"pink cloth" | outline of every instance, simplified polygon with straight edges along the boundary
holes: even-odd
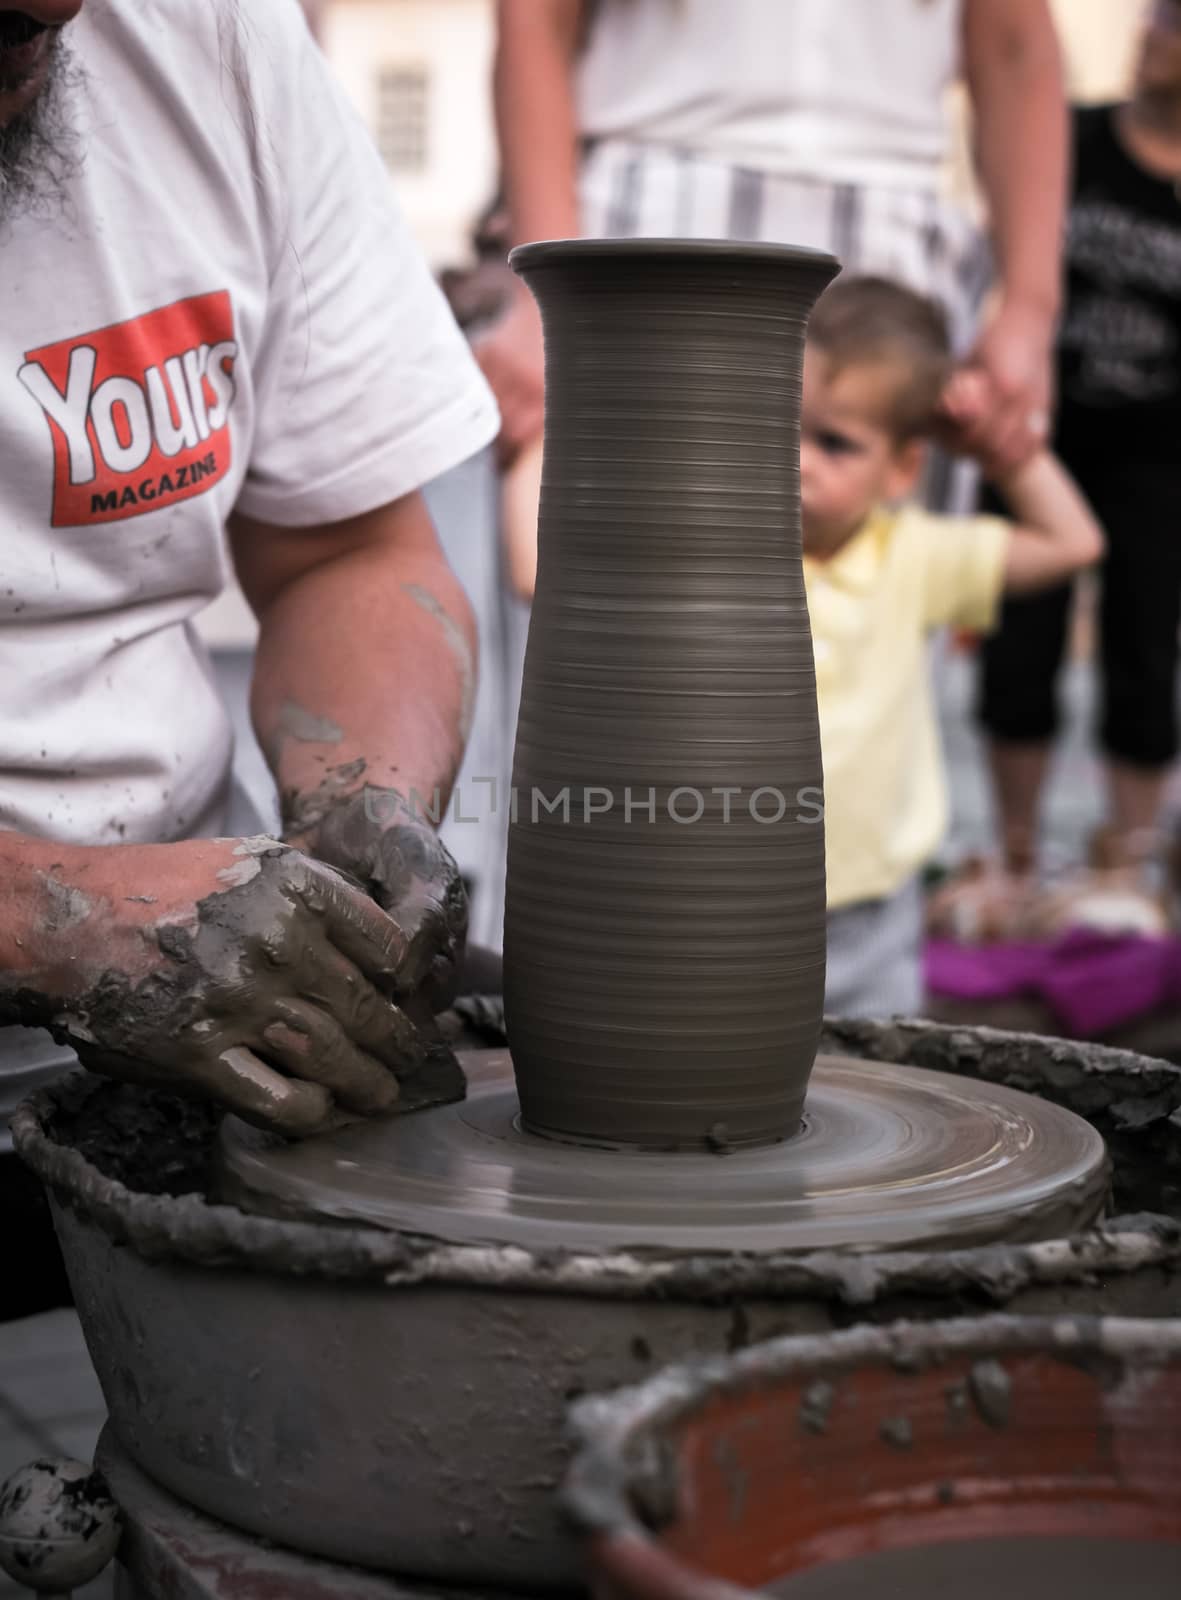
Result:
[[[1064,1031],[1075,1037],[1094,1037],[1166,1006],[1181,1004],[1181,940],[1171,937],[1103,934],[1081,929],[1070,931],[1051,942],[969,946],[943,940],[929,940],[925,953],[925,977],[929,991],[955,999],[987,1001],[1024,996],[1039,999],[1049,1006]]]

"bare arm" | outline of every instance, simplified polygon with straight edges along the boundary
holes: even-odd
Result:
[[[494,104],[505,190],[514,244],[540,238],[571,237],[578,233],[577,176],[578,135],[574,101],[573,70],[584,22],[584,0],[500,0],[497,9],[498,32],[493,81]]]
[[[536,239],[577,236],[580,231],[577,192],[578,142],[573,73],[584,21],[584,0],[499,0],[497,45],[493,80],[494,102],[511,238],[514,244]],[[505,317],[480,343],[476,353],[499,402],[502,416],[501,457],[507,463],[541,433],[543,404],[543,355],[540,324],[534,303],[523,284],[518,284]]]
[[[423,1085],[428,1065],[446,1091],[442,1069],[427,1063],[424,1039],[390,996],[407,947],[398,925],[340,875],[273,840],[205,839],[150,845],[84,846],[0,832],[0,872],[7,890],[0,911],[0,1022],[48,1028],[92,1069],[120,1078],[214,1098],[251,1120],[295,1134],[313,1131],[339,1104],[360,1112],[386,1109],[400,1097],[400,1073]]]
[[[998,259],[1001,295],[1005,302],[1026,305],[1052,323],[1059,309],[1062,236],[1066,195],[1069,131],[1061,57],[1053,20],[1045,0],[965,0],[965,70],[975,117],[977,167],[988,203],[992,235]]]
[[[1008,503],[1014,522],[1007,551],[1004,579],[1006,592],[1021,593],[1053,585],[1101,559],[1104,547],[1103,535],[1094,513],[1059,460],[1043,449],[1020,466],[998,476],[995,484]]]
[[[285,838],[356,879],[396,923],[406,943],[394,985],[408,1013],[421,1023],[450,997],[466,930],[466,898],[456,865],[434,834],[463,756],[476,694],[476,633],[467,599],[446,562],[421,495],[415,493],[365,515],[313,529],[278,529],[237,517],[230,526],[234,555],[243,588],[261,622],[251,701],[254,724],[279,786]]]
[[[446,799],[461,759],[475,692],[475,625],[464,593],[447,564],[421,496],[415,493],[369,514],[316,529],[278,529],[236,516],[231,528],[236,570],[261,626],[251,698],[255,728],[279,786],[286,825],[297,832],[315,832],[314,812],[369,783]]]
[[[292,845],[261,839],[86,847],[0,832],[0,1022],[49,1027],[98,1072],[212,1096],[252,1120],[298,1134],[318,1128],[337,1105],[362,1113],[461,1093],[459,1068],[432,1049],[428,1011],[451,975],[463,929],[463,894],[455,869],[428,826],[407,813],[398,788],[447,791],[455,773],[473,693],[474,630],[465,600],[446,566],[420,495],[412,495],[365,517],[296,533],[235,518],[232,530],[240,577],[262,624],[254,698],[255,721],[282,788]],[[307,854],[352,871],[367,894]]]
[[[1047,0],[964,0],[964,67],[974,113],[977,167],[988,206],[999,277],[997,306],[972,358],[992,379],[994,401],[980,427],[987,434],[989,452],[1015,463],[1047,437],[1051,404],[1051,353],[1061,291],[1061,261],[1069,152],[1069,127],[1059,47]]]

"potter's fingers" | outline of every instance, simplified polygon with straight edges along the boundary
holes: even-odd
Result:
[[[292,1136],[308,1135],[324,1124],[332,1110],[332,1097],[322,1085],[288,1079],[276,1072],[251,1051],[243,1047],[234,1047],[221,1052],[197,1086],[216,1096],[227,1108],[254,1125]]]
[[[395,986],[400,994],[415,993],[434,972],[441,957],[450,968],[452,961],[449,953],[455,943],[446,911],[441,902],[435,900],[415,908],[412,931],[409,935],[406,952],[397,972]]]
[[[468,919],[466,893],[457,871],[448,870],[449,863],[438,863],[435,870],[411,875],[400,887],[397,902],[389,908],[407,940],[407,947],[396,976],[395,992],[401,996],[416,993],[426,981],[435,982],[440,969],[452,970],[465,939]]]
[[[297,1001],[282,1000],[275,1002],[273,1019],[264,1030],[259,1048],[294,1078],[319,1084],[331,1091],[333,1098],[352,1111],[371,1113],[389,1109],[399,1099],[399,1084],[391,1070],[357,1048],[332,1016],[314,1004]]]
[[[326,1011],[355,1045],[389,1068],[407,1069],[420,1063],[425,1049],[417,1031],[398,1007],[374,986],[348,957],[322,940],[306,948],[294,974],[299,996]]]
[[[397,923],[363,892],[354,888],[332,870],[316,865],[300,889],[301,897],[321,916],[328,939],[367,977],[388,988],[406,954],[407,941]]]

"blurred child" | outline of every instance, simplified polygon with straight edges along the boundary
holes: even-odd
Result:
[[[1020,466],[992,473],[1013,518],[939,516],[910,503],[945,394],[951,415],[974,415],[978,397],[966,391],[981,375],[962,373],[948,385],[952,357],[944,314],[933,302],[886,280],[865,277],[839,280],[822,299],[811,321],[805,366],[801,451],[805,575],[814,641],[825,781],[829,921],[826,1008],[830,1014],[861,1017],[915,1012],[921,1007],[919,873],[941,841],[946,821],[945,789],[928,676],[926,641],[932,630],[951,624],[981,630],[991,627],[1002,593],[1027,591],[1053,584],[1099,558],[1103,544],[1096,520],[1062,466],[1043,448]]]
[[[1157,851],[1156,828],[1167,775],[1178,751],[1176,682],[1181,611],[1181,0],[1155,0],[1142,44],[1132,96],[1126,105],[1088,107],[1075,112],[1075,182],[1066,239],[1067,299],[1058,356],[1059,416],[1055,446],[1095,507],[1107,534],[1099,635],[1103,697],[1100,740],[1106,760],[1110,827],[1093,848],[1096,865],[1110,865],[1130,885]],[[1001,628],[985,648],[981,719],[991,738],[992,767],[1001,817],[1004,871],[1012,904],[1018,908],[1032,895],[1038,807],[1058,723],[1055,688],[1068,634],[1073,589],[1066,584],[1038,597],[1005,605]]]

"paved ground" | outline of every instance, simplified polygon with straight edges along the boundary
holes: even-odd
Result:
[[[0,1328],[0,1482],[19,1464],[45,1452],[89,1459],[104,1415],[101,1395],[74,1314],[62,1312]],[[1071,669],[1065,689],[1070,719],[1046,808],[1047,850],[1053,860],[1076,856],[1099,814],[1102,800],[1097,769],[1088,748],[1087,730],[1092,694],[1088,670],[1079,665]],[[971,668],[963,658],[951,657],[937,663],[936,678],[952,785],[955,820],[949,855],[988,845],[989,809],[982,757],[970,722]],[[244,727],[243,704],[246,669],[241,659],[224,662],[221,677],[237,709],[238,726]],[[265,770],[252,752],[245,772],[251,787],[265,792]],[[85,1600],[108,1600],[109,1588],[101,1582],[84,1591]],[[7,1600],[21,1592],[0,1582],[0,1600]]]

